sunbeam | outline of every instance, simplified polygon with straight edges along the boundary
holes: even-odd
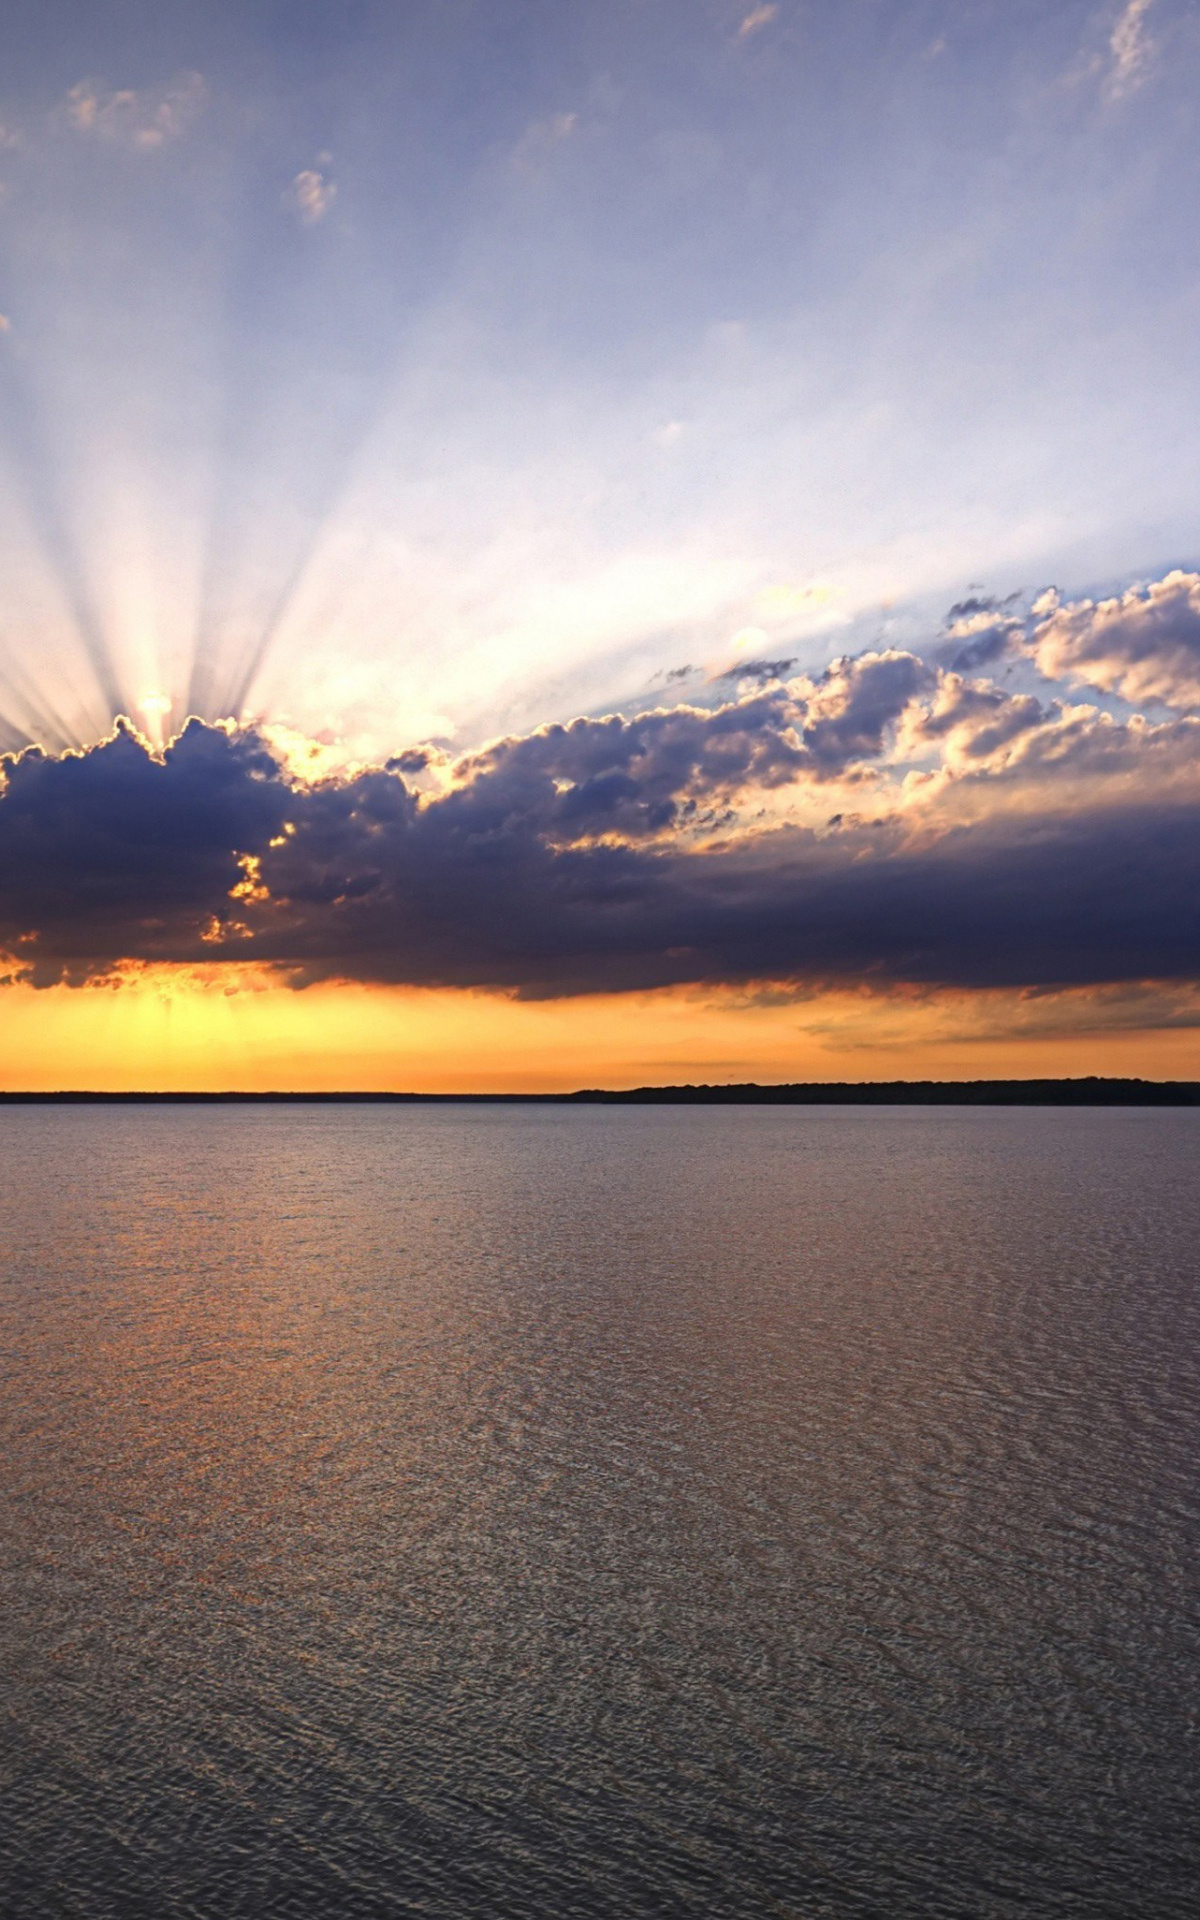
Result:
[[[98,731],[103,731],[112,718],[127,707],[117,663],[96,602],[83,550],[71,526],[61,491],[59,469],[47,443],[46,429],[30,387],[12,352],[0,341],[0,444],[14,473],[22,501],[91,670],[98,698],[84,693],[83,702]]]

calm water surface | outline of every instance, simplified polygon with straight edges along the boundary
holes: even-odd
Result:
[[[641,1916],[1164,1919],[1194,1912],[1200,1853],[1196,1818],[1199,1112],[524,1108],[0,1111],[0,1909],[8,1920],[260,1920],[419,1915],[435,1920],[643,1920]]]

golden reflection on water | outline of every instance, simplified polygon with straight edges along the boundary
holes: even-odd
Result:
[[[787,1914],[1183,1915],[1195,1865],[1187,1754],[1197,1638],[1189,1571],[1195,1536],[1195,1118],[1193,1114],[476,1109],[43,1110],[0,1114],[3,1628],[10,1733],[0,1773],[0,1879],[20,1915],[289,1916]]]

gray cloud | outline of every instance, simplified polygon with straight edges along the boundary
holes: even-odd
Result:
[[[873,758],[881,752],[887,735],[913,700],[937,686],[937,672],[911,653],[891,650],[835,660],[816,682],[807,683],[803,743],[822,772],[832,776],[852,761]]]
[[[1002,599],[988,595],[970,595],[950,608],[945,624],[945,639],[935,652],[938,662],[955,672],[971,672],[996,661],[1018,645],[1024,633],[1023,621],[1012,610],[1021,596],[1016,592]]]
[[[796,664],[796,658],[792,656],[778,659],[755,659],[747,660],[725,670],[715,677],[718,683],[743,681],[748,680],[763,683],[783,679]]]
[[[1018,736],[1057,718],[1057,708],[1046,708],[1032,695],[1013,695],[991,684],[967,680],[957,673],[946,673],[940,680],[934,698],[911,716],[906,737],[909,745],[938,744],[949,748],[956,757],[967,761],[988,759],[1016,740]]]
[[[259,735],[195,723],[158,759],[128,729],[82,754],[27,753],[7,761],[0,799],[0,943],[13,954],[11,973],[41,983],[94,977],[121,960],[270,963],[298,985],[321,978],[510,989],[527,997],[644,988],[676,983],[850,981],[972,986],[1062,986],[1200,975],[1200,798],[1128,774],[1162,755],[1195,759],[1192,721],[1157,730],[1093,715],[1090,728],[987,690],[937,678],[910,655],[890,654],[839,662],[805,691],[776,688],[710,712],[687,707],[555,727],[500,742],[459,764],[453,788],[421,799],[405,778],[424,766],[419,752],[369,771],[308,786],[295,782]],[[797,780],[819,784],[881,746],[897,716],[941,739],[956,730],[1042,748],[1042,768],[1120,751],[1122,771],[1085,808],[1063,809],[1031,783],[1025,802],[957,823],[933,810],[812,830],[792,823],[766,832],[689,833],[699,819],[718,824],[732,796]]]
[[[160,761],[125,727],[96,748],[55,757],[33,748],[5,762],[0,804],[0,943],[15,950],[21,971],[38,981],[85,977],[124,957],[192,951],[216,902],[229,909],[229,894],[242,878],[238,855],[265,846],[283,825],[290,797],[275,760],[253,734],[232,735],[194,721]]]

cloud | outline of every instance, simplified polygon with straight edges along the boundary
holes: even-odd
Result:
[[[853,761],[873,758],[881,752],[887,731],[897,723],[910,703],[936,685],[936,671],[911,653],[889,650],[835,660],[817,680],[796,683],[806,697],[802,742],[826,777],[841,771]]]
[[[910,654],[887,650],[838,661],[817,678],[773,685],[715,707],[683,706],[571,722],[505,738],[448,766],[444,754],[411,748],[382,766],[306,781],[260,731],[194,722],[159,756],[126,724],[90,750],[56,756],[34,749],[0,762],[0,940],[11,979],[82,982],[139,962],[270,967],[297,986],[323,979],[489,988],[542,997],[692,983],[1045,988],[1196,979],[1200,971],[1200,718],[1155,724],[1036,700],[938,671]],[[815,811],[830,790],[844,810],[810,825],[762,807],[795,792]],[[899,758],[920,749],[943,757],[936,776],[905,774]],[[867,778],[875,812],[848,813],[840,796]]]
[[[1011,610],[1020,596],[1014,593],[1001,600],[992,596],[972,595],[950,607],[945,624],[945,639],[935,652],[938,661],[955,672],[969,672],[994,662],[1018,646],[1024,634],[1024,623]]]
[[[803,736],[804,711],[783,688],[711,709],[684,706],[656,710],[629,718],[581,719],[504,741],[459,763],[459,786],[442,802],[448,814],[474,822],[472,830],[492,831],[498,823],[517,820],[561,843],[618,835],[631,841],[713,821],[744,788],[772,789],[820,769]]]
[[[69,90],[65,103],[66,119],[78,134],[139,151],[152,151],[183,134],[204,108],[208,92],[201,74],[187,71],[158,89],[110,89],[103,81],[84,79]]]
[[[88,751],[55,757],[33,749],[5,762],[0,806],[0,942],[27,956],[22,965],[33,979],[87,977],[101,965],[164,942],[167,949],[191,939],[213,900],[227,897],[242,877],[238,856],[264,845],[283,827],[288,795],[277,763],[258,738],[191,723],[160,761],[127,726]]]
[[[1002,803],[1004,786],[1012,788],[1018,804],[1067,809],[1128,800],[1158,804],[1179,795],[1192,796],[1200,785],[1200,720],[1190,716],[1155,726],[1138,714],[1125,721],[1089,706],[1059,707],[1056,703],[1028,722],[1011,728],[999,761],[986,769],[988,778],[978,790],[993,807]],[[1014,707],[1024,706],[1031,696],[1013,696]]]
[[[579,115],[575,112],[560,111],[533,122],[528,126],[513,150],[512,161],[517,170],[535,177],[540,175],[551,153],[573,134],[579,122]]]
[[[1154,0],[1129,0],[1114,25],[1109,44],[1110,59],[1106,87],[1109,98],[1115,100],[1132,91],[1145,80],[1155,47],[1145,25]]]
[[[750,680],[764,682],[783,679],[796,664],[796,658],[792,656],[773,660],[765,659],[754,659],[743,661],[715,676],[718,682]]]
[[[950,767],[968,767],[994,758],[1024,733],[1046,722],[1047,712],[1033,695],[1012,695],[992,685],[969,681],[954,672],[940,678],[934,699],[908,716],[901,750],[917,754],[923,746],[938,746]]]
[[[330,209],[336,197],[338,187],[317,169],[304,169],[297,174],[283,196],[284,205],[305,225],[314,225],[323,219]]]
[[[758,4],[741,21],[738,31],[738,38],[746,38],[758,32],[775,20],[779,13],[779,6],[775,4]]]
[[[1200,574],[1176,569],[1157,581],[1103,601],[1062,602],[1053,589],[1034,603],[1035,622],[1029,648],[1040,672],[1048,678],[1095,687],[1137,705],[1151,700],[1183,710],[1200,708]]]

